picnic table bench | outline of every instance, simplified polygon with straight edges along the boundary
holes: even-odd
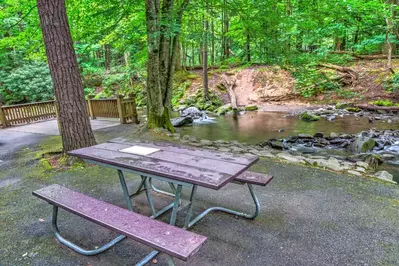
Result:
[[[207,238],[189,231],[164,223],[99,200],[93,198],[58,185],[52,185],[33,192],[34,195],[44,200],[53,205],[53,211],[52,226],[58,240],[65,245],[78,252],[85,255],[94,255],[99,253],[127,237],[166,254],[170,256],[170,263],[173,263],[173,257],[186,261],[199,250],[205,242]],[[109,229],[118,233],[123,234],[114,240],[100,248],[93,250],[85,250],[67,240],[61,236],[57,225],[58,209],[59,207],[63,209]],[[141,261],[138,265],[143,265],[148,261]]]
[[[181,194],[183,186],[191,186],[191,191],[183,229],[190,228],[208,214],[214,211],[220,211],[249,219],[254,219],[259,215],[260,205],[252,185],[265,186],[274,178],[272,176],[248,171],[248,168],[259,160],[258,156],[244,155],[238,156],[234,154],[178,145],[173,143],[159,142],[152,143],[134,142],[123,139],[117,139],[101,144],[69,152],[70,155],[81,158],[87,162],[116,169],[128,210],[124,210],[106,203],[92,199],[87,196],[80,194],[75,204],[81,201],[94,202],[82,211],[78,211],[73,206],[65,204],[62,197],[56,197],[57,201],[53,200],[45,193],[33,192],[36,196],[41,197],[55,206],[53,212],[53,228],[59,240],[79,253],[86,255],[97,254],[111,247],[120,241],[126,236],[145,244],[155,249],[142,260],[138,265],[143,265],[161,252],[183,260],[187,259],[195,253],[205,241],[202,236],[181,233],[178,228],[172,231],[184,238],[180,240],[171,237],[166,242],[172,247],[168,249],[153,242],[154,238],[158,237],[164,241],[163,233],[175,225],[178,209],[181,203]],[[57,212],[58,206],[122,234],[98,250],[86,251],[61,237],[56,226]],[[217,206],[208,208],[192,219],[193,207],[198,186],[209,189],[218,190],[230,183],[246,184],[255,205],[255,212],[248,213]],[[117,222],[119,216],[126,217],[128,223],[135,221],[145,223],[162,215],[171,210],[169,225],[158,222],[153,224],[160,228],[148,236],[136,234],[140,227],[127,227]],[[152,214],[149,218],[135,213],[131,198],[145,191],[147,201]],[[173,202],[157,211],[154,206],[151,191],[167,194],[173,197]],[[124,172],[129,172],[140,175],[141,181],[135,193],[131,193],[127,187]],[[107,220],[102,216],[92,216],[97,209],[97,205],[106,207],[107,211],[111,209],[117,213]],[[152,178],[169,183],[172,192],[164,191],[156,188],[152,182]],[[182,251],[174,250],[173,247],[178,246],[188,239],[194,237],[198,239],[193,244],[187,246],[188,250]],[[52,190],[67,191],[62,193],[77,195],[76,192],[70,192],[66,188],[52,187]]]

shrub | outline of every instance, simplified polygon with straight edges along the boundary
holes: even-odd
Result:
[[[0,92],[3,96],[7,104],[11,104],[33,102],[50,100],[54,98],[53,90],[53,86],[48,66],[44,63],[36,62],[29,62],[20,67],[10,71],[0,71]]]

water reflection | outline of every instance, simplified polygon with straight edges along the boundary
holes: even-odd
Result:
[[[176,129],[181,135],[191,135],[203,139],[216,140],[220,139],[227,140],[236,140],[251,144],[255,144],[271,138],[282,138],[302,133],[311,134],[318,132],[322,132],[326,134],[333,132],[339,132],[351,134],[366,130],[372,127],[378,129],[399,129],[399,124],[395,123],[389,124],[382,121],[376,121],[372,124],[369,123],[367,117],[359,117],[349,116],[339,117],[335,120],[330,122],[322,118],[320,121],[310,123],[302,121],[296,117],[285,117],[285,113],[277,112],[249,112],[239,116],[235,119],[231,114],[223,117],[216,117],[212,120],[208,121],[203,121],[192,125]]]

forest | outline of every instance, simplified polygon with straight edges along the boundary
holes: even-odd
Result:
[[[173,89],[168,101],[178,106],[195,79],[201,77],[202,101],[185,101],[198,107],[211,106],[210,111],[221,105],[220,99],[207,99],[209,76],[237,67],[241,69],[253,66],[272,66],[286,71],[293,80],[294,98],[300,101],[317,102],[339,98],[346,99],[355,97],[360,100],[375,98],[376,94],[368,95],[371,90],[380,90],[377,94],[383,98],[395,99],[395,91],[399,86],[399,78],[395,70],[395,60],[399,33],[397,0],[343,0],[339,1],[267,0],[211,0],[195,1],[162,1],[162,12],[170,4],[170,12],[162,15],[160,25],[163,36],[176,43],[170,43],[168,48],[173,50],[173,72],[164,74],[173,80],[170,85]],[[144,1],[90,0],[79,1],[67,0],[66,5],[68,21],[83,83],[84,93],[98,98],[111,97],[117,94],[136,93],[138,106],[145,106],[147,102],[148,73],[145,66],[153,65],[148,52],[151,34],[147,29],[149,8]],[[15,104],[50,100],[54,98],[53,86],[47,62],[36,2],[29,0],[5,0],[0,3],[0,92],[6,104]],[[375,75],[372,82],[363,82],[358,75],[362,69],[365,73],[359,75]],[[367,62],[361,70],[348,67],[359,62]],[[388,100],[385,105],[395,104]]]

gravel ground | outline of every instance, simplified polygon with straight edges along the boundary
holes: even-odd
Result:
[[[312,168],[276,162],[262,159],[252,170],[272,174],[276,177],[267,187],[256,187],[262,209],[259,217],[254,220],[239,219],[223,213],[212,213],[190,229],[209,238],[205,246],[187,263],[177,261],[177,265],[399,265],[399,187],[374,180],[334,173]],[[16,136],[6,136],[0,130],[0,158],[3,162],[0,166],[0,265],[62,265],[133,265],[146,255],[151,249],[126,239],[101,255],[89,257],[82,256],[58,244],[51,231],[51,206],[31,195],[33,190],[55,183],[59,184],[120,206],[125,206],[116,171],[95,166],[76,167],[68,170],[53,170],[46,168],[37,156],[41,152],[59,147],[59,138],[32,134]],[[87,248],[98,246],[116,236],[112,232],[62,211],[60,215],[60,230],[66,237]],[[252,210],[252,201],[245,186],[231,184],[219,191],[199,189],[194,211],[198,212],[209,206],[218,205],[244,210]],[[127,124],[95,131],[100,142],[113,137],[132,136],[133,128]],[[143,194],[134,200],[134,204],[142,214],[149,214]],[[159,208],[170,202],[169,198],[156,195],[156,204]],[[127,175],[129,187],[137,185],[139,181],[137,176]],[[185,208],[178,215],[178,226],[183,224]],[[161,255],[158,259],[158,265],[165,265],[165,260]],[[183,192],[186,199],[190,191],[187,187]],[[167,189],[165,184],[159,183],[159,187]],[[141,134],[141,138],[152,138]],[[161,219],[167,221],[168,215]]]

